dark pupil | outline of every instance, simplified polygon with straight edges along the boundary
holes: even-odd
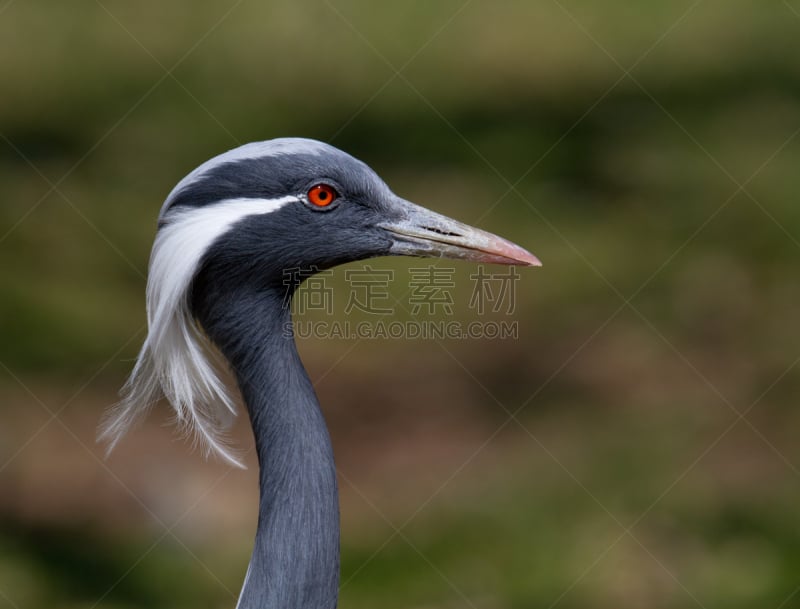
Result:
[[[319,199],[324,201],[325,199],[326,201],[329,195],[327,191],[321,190],[318,195]]]

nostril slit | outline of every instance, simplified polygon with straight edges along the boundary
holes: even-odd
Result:
[[[460,237],[461,235],[457,233],[446,231],[434,227],[424,226],[422,228],[425,230],[439,234],[445,236],[456,237]]]

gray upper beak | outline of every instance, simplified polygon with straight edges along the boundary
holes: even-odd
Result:
[[[429,257],[436,257],[471,260],[476,262],[528,266],[541,266],[539,259],[528,251],[494,234],[472,227],[399,198],[395,198],[391,205],[393,220],[380,223],[380,227],[391,233],[394,241],[390,249],[390,254]]]

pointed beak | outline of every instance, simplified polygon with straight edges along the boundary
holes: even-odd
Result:
[[[380,222],[379,226],[391,234],[393,242],[389,254],[425,257],[437,257],[468,260],[476,262],[526,266],[541,266],[539,259],[523,248],[494,234],[472,227],[404,200],[397,198],[391,204],[392,221]]]

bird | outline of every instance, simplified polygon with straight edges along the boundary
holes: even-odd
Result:
[[[313,386],[298,354],[291,328],[291,296],[298,282],[286,282],[287,270],[299,270],[302,277],[348,262],[390,255],[457,259],[506,265],[541,266],[539,259],[525,249],[491,233],[464,224],[398,197],[367,164],[327,143],[303,138],[280,138],[241,145],[204,162],[175,185],[160,210],[148,268],[146,298],[148,332],[118,403],[104,416],[99,437],[112,449],[161,397],[173,407],[177,424],[210,452],[236,467],[243,464],[224,434],[236,412],[237,391],[249,415],[259,467],[259,511],[252,554],[237,603],[237,609],[331,609],[337,606],[339,581],[339,508],[336,470],[330,437]],[[225,368],[231,373],[230,388],[224,379]]]

